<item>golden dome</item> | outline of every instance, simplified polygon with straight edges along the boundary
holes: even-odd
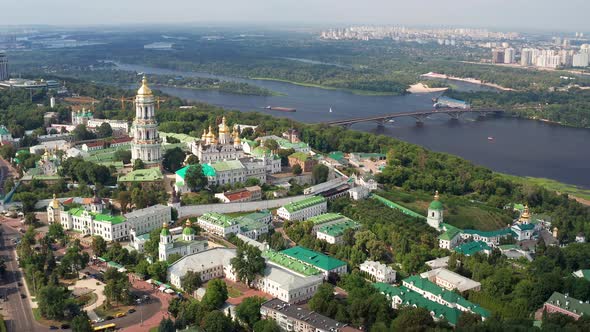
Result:
[[[53,195],[52,208],[57,209],[59,208],[59,200],[57,200],[55,192]]]
[[[203,131],[202,137],[201,135],[201,140],[202,140],[204,141],[207,137],[207,132],[205,128]]]
[[[137,94],[137,95],[148,96],[152,95],[152,91],[151,90],[148,86],[148,84],[146,76],[144,75],[142,79],[142,86],[138,89]]]
[[[234,143],[236,144],[240,144],[241,142],[241,140],[237,131],[234,131],[233,135],[234,139]]]
[[[216,137],[214,133],[213,132],[211,124],[209,127],[209,131],[207,135],[208,138],[212,138],[214,139]]]
[[[167,229],[168,227],[168,223],[164,222],[163,224],[163,228]]]
[[[192,227],[192,224],[190,220],[188,218],[185,223],[185,226],[188,227]]]
[[[528,221],[530,218],[530,214],[528,205],[525,205],[523,213],[521,215],[520,220],[523,221]]]
[[[438,201],[439,199],[439,193],[437,189],[435,192],[434,200]]]
[[[221,124],[219,126],[219,132],[220,134],[225,133],[229,133],[230,130],[226,123],[226,117],[224,116],[223,115]]]

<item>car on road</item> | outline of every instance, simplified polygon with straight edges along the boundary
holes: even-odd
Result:
[[[112,316],[107,316],[104,318],[104,322],[105,321],[113,320],[115,318]]]
[[[94,323],[101,323],[105,321],[105,319],[103,318],[98,318],[94,320]]]
[[[127,316],[125,315],[127,314],[123,312],[119,312],[115,314],[115,318],[119,318]]]
[[[56,326],[52,325],[48,328],[51,330],[57,330],[60,329]]]
[[[20,296],[22,299],[26,298],[26,295],[23,293],[21,293]]]
[[[17,285],[20,286],[18,287],[23,286],[22,282],[18,281],[20,282],[17,282]]]
[[[130,314],[135,312],[137,311],[133,308],[129,309],[127,312]]]
[[[62,324],[61,327],[62,330],[70,329],[70,325],[68,324]]]

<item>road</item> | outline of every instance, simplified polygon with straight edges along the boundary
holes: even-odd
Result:
[[[6,261],[6,272],[0,283],[0,295],[6,299],[2,304],[3,310],[2,310],[8,331],[16,331],[20,332],[31,331],[48,331],[49,329],[38,324],[34,319],[28,298],[22,299],[20,293],[26,293],[24,283],[21,272],[18,268],[15,258],[13,239],[21,237],[18,232],[9,227],[1,225],[2,233],[0,240],[1,249],[0,254]],[[17,282],[21,282],[23,286],[19,287]]]

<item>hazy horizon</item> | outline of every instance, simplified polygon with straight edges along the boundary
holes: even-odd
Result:
[[[0,25],[40,25],[69,26],[155,24],[237,25],[242,24],[264,25],[268,24],[297,25],[377,24],[419,26],[486,27],[492,29],[516,29],[590,32],[587,15],[590,10],[590,0],[572,0],[561,2],[556,6],[554,1],[544,0],[497,0],[493,1],[453,0],[444,1],[424,0],[417,2],[376,0],[354,1],[321,0],[275,1],[254,0],[246,1],[228,0],[221,4],[187,0],[152,1],[127,0],[119,1],[109,0],[86,2],[67,0],[44,1],[40,0],[19,0],[3,4]]]

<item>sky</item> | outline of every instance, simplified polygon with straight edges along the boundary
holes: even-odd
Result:
[[[179,23],[202,24],[243,24],[270,25],[274,24],[297,25],[322,24],[327,26],[351,24],[381,24],[415,26],[487,27],[494,29],[532,29],[562,31],[578,31],[590,32],[590,0],[404,0],[216,0],[18,0],[2,0],[0,7],[0,25],[20,25],[45,24],[62,26],[66,25],[161,24]]]

